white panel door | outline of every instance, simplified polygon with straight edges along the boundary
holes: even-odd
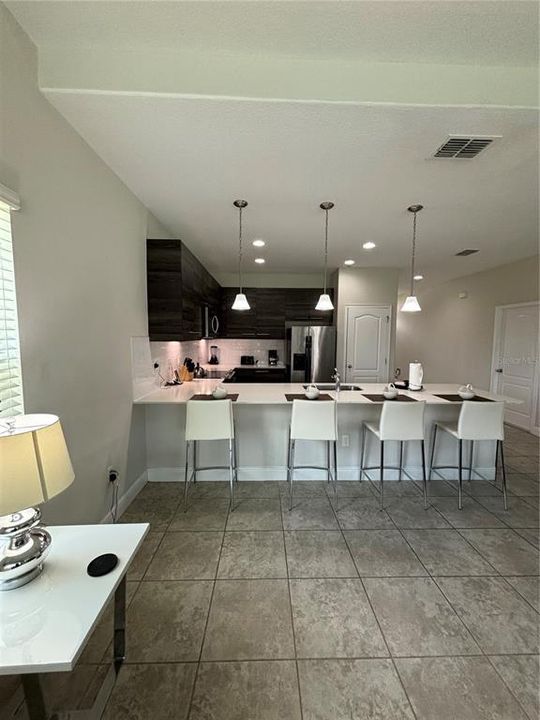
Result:
[[[538,383],[537,379],[538,349],[539,304],[528,304],[520,306],[497,308],[491,386],[495,392],[520,400],[522,404],[508,407],[505,413],[505,418],[508,422],[531,431],[535,424],[534,420],[538,402]]]
[[[391,306],[373,306],[353,305],[346,308],[346,332],[345,361],[346,369],[345,378],[347,383],[378,382],[386,382],[388,378],[391,322],[390,323]]]

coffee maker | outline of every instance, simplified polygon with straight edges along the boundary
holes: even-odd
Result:
[[[271,350],[268,350],[268,365],[271,366],[277,366],[278,362],[278,357],[277,350],[273,349],[269,349]]]

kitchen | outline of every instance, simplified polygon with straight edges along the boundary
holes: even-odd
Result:
[[[0,0],[0,322],[0,460],[0,716],[8,718],[95,717],[118,720],[538,720],[538,527],[540,414],[538,344],[538,2],[415,1],[159,2],[35,2]]]
[[[465,376],[460,383],[423,382],[423,367],[411,357],[403,369],[392,370],[396,354],[396,317],[399,311],[399,270],[392,268],[351,267],[349,263],[328,273],[328,221],[324,226],[322,287],[243,287],[242,264],[245,249],[239,200],[233,206],[240,210],[237,285],[223,288],[181,240],[148,239],[147,248],[149,338],[132,338],[135,405],[144,407],[148,478],[157,481],[182,481],[184,476],[185,403],[192,397],[229,397],[233,398],[239,480],[286,480],[291,397],[310,397],[309,388],[338,401],[338,476],[341,481],[360,479],[362,423],[378,419],[384,392],[399,393],[398,399],[426,400],[425,431],[428,442],[435,422],[456,420],[460,409],[458,390],[469,381]],[[422,458],[419,447],[408,449],[403,458],[400,443],[389,443],[387,479],[422,478]],[[494,442],[478,443],[473,464],[480,477],[494,476]],[[297,451],[298,464],[325,467],[325,446],[307,443]],[[223,459],[224,449],[216,443],[202,443],[198,465],[214,467]],[[455,448],[451,438],[439,438],[436,462],[455,466]],[[304,468],[295,472],[296,479],[320,480],[324,471]],[[365,466],[377,466],[378,450],[375,442],[365,449]],[[228,479],[225,471],[212,470],[200,474],[201,480]],[[483,389],[479,396],[492,400],[500,397]],[[413,247],[416,242],[416,215],[414,211]],[[252,244],[261,255],[260,237]],[[410,266],[413,297],[415,268]],[[329,208],[321,206],[327,220]],[[395,472],[400,464],[404,472]]]

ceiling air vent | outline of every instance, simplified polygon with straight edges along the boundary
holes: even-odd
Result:
[[[475,157],[492,143],[496,138],[495,136],[487,137],[453,136],[449,136],[447,140],[434,153],[433,157],[447,159],[470,159]]]
[[[461,251],[460,251],[455,254],[458,257],[465,257],[474,254],[478,252],[478,249],[465,249]]]

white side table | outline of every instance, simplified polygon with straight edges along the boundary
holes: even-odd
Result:
[[[100,718],[125,655],[126,577],[127,570],[149,528],[148,524],[134,524],[62,526],[47,527],[52,536],[52,546],[43,571],[40,576],[23,587],[0,593],[0,675],[21,675],[29,720],[48,720],[40,679],[40,673],[65,672],[73,670],[81,653],[97,624],[109,600],[114,594],[114,618],[113,635],[114,661],[92,708],[58,715],[57,718]],[[119,559],[117,567],[107,575],[96,578],[87,575],[87,564],[97,556],[106,553],[115,553]]]

